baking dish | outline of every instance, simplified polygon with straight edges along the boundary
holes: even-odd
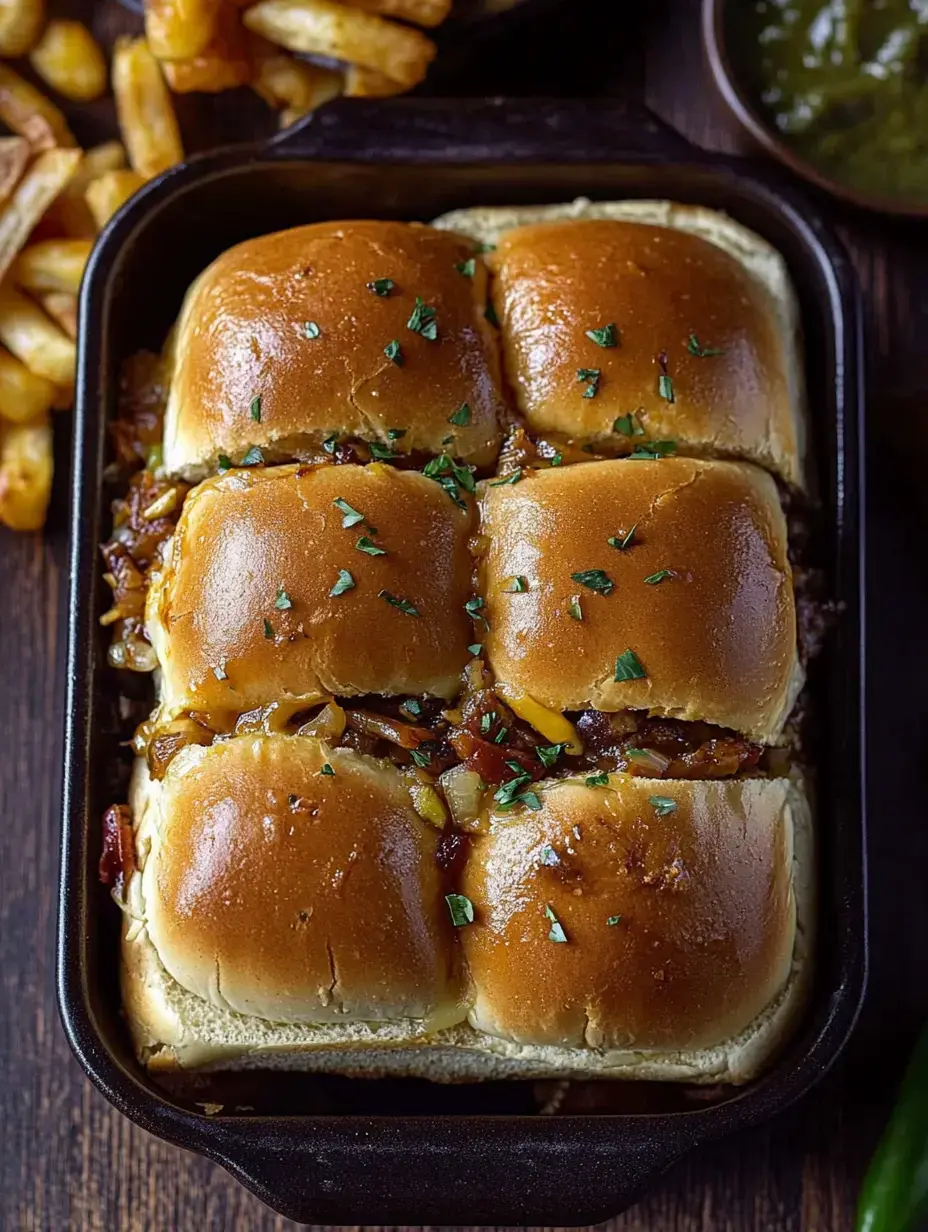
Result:
[[[691,1147],[773,1116],[811,1086],[835,1059],[853,1026],[867,974],[863,793],[863,518],[860,306],[849,260],[822,220],[772,174],[730,158],[702,155],[648,114],[622,105],[403,101],[337,104],[266,146],[219,151],[175,169],[149,186],[115,218],[95,250],[84,284],[73,478],[69,661],[58,960],[59,1002],[69,1041],[87,1073],[114,1105],[152,1133],[216,1159],[276,1210],[298,1221],[333,1224],[587,1224],[602,1221],[636,1200],[650,1180]],[[562,201],[579,196],[669,198],[723,209],[774,243],[787,259],[801,302],[822,513],[819,552],[841,618],[812,674],[818,796],[820,929],[814,994],[804,1025],[773,1069],[748,1088],[693,1093],[654,1085],[495,1083],[447,1088],[408,1080],[361,1081],[313,1075],[208,1075],[166,1088],[138,1069],[119,1012],[116,916],[96,878],[102,809],[124,795],[127,766],[115,675],[106,667],[105,634],[96,623],[107,602],[96,549],[107,529],[106,422],[114,414],[119,362],[140,347],[159,347],[188,283],[219,251],[251,235],[328,217],[429,218],[460,205]]]

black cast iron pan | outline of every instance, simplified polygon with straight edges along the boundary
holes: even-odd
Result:
[[[215,152],[175,169],[147,187],[113,220],[94,251],[84,283],[74,451],[69,654],[58,958],[59,1005],[71,1045],[90,1078],[120,1110],[152,1133],[217,1160],[267,1203],[292,1219],[320,1224],[485,1224],[582,1225],[602,1221],[628,1205],[675,1159],[702,1142],[754,1125],[798,1099],[831,1065],[851,1031],[863,992],[866,966],[863,753],[863,527],[861,329],[857,289],[847,256],[822,219],[775,174],[735,159],[701,154],[646,113],[613,103],[435,102],[414,99],[385,103],[337,103],[267,145]],[[106,422],[114,415],[119,363],[140,347],[160,347],[190,281],[218,252],[248,236],[318,219],[361,216],[428,219],[455,206],[566,201],[579,196],[669,198],[723,209],[773,242],[786,257],[800,297],[806,343],[808,387],[821,497],[819,554],[842,617],[810,679],[815,712],[819,847],[819,924],[814,995],[803,1028],[768,1074],[748,1088],[695,1092],[659,1084],[573,1083],[554,1116],[540,1112],[553,1086],[520,1082],[444,1087],[408,1080],[354,1080],[322,1075],[216,1075],[170,1090],[137,1067],[119,1011],[116,913],[96,879],[102,809],[125,795],[125,735],[98,618],[107,604],[96,547],[108,531]],[[203,1115],[206,1103],[222,1105],[216,1116]]]

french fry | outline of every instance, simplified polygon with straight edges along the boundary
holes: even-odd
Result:
[[[46,215],[46,220],[55,233],[77,238],[92,238],[97,234],[98,228],[85,198],[86,191],[91,182],[108,172],[125,168],[126,164],[125,150],[119,141],[111,141],[85,151],[78,168]]]
[[[145,0],[145,32],[152,53],[161,60],[185,60],[199,55],[207,46],[215,35],[221,0]]]
[[[38,296],[39,302],[44,310],[51,319],[56,322],[65,334],[73,341],[77,342],[78,332],[78,300],[76,294],[64,292],[47,292]]]
[[[8,352],[0,347],[0,418],[15,423],[24,422],[45,414],[52,408],[57,394],[57,387],[45,378],[35,374]]]
[[[45,414],[33,420],[17,424],[0,424],[0,521],[12,529],[21,531],[38,530],[44,525],[50,496],[53,471],[52,431],[49,416]]]
[[[0,57],[15,58],[28,54],[39,38],[45,19],[45,0],[0,0]]]
[[[368,98],[389,97],[404,92],[404,87],[378,70],[366,68],[359,65],[348,65],[345,75],[345,95],[349,97]]]
[[[220,9],[215,33],[210,42],[194,57],[181,60],[164,61],[162,66],[165,77],[171,90],[176,93],[201,92],[213,93],[250,84],[254,73],[254,66],[248,43],[248,36],[235,9],[228,5]]]
[[[4,276],[40,219],[76,170],[81,160],[81,151],[69,149],[51,149],[41,154],[35,159],[7,202],[0,210],[0,279]]]
[[[343,88],[343,74],[309,64],[284,53],[270,56],[259,60],[253,88],[274,109],[285,108],[280,118],[283,127],[340,94]]]
[[[352,7],[383,16],[408,21],[426,27],[435,27],[442,23],[450,13],[453,0],[341,0]]]
[[[0,137],[0,204],[8,200],[22,176],[30,156],[31,150],[29,143],[24,137]]]
[[[34,70],[44,82],[66,98],[78,102],[87,102],[102,96],[107,87],[107,66],[102,50],[86,27],[78,21],[50,21],[30,56],[30,62]]]
[[[88,239],[51,239],[29,245],[18,256],[12,267],[11,276],[17,285],[31,292],[65,292],[75,296],[78,292],[84,269],[92,247],[92,241]]]
[[[120,207],[144,185],[145,181],[138,173],[130,169],[124,169],[105,173],[90,184],[86,191],[86,202],[92,215],[97,230],[101,230]]]
[[[8,280],[0,286],[0,342],[32,371],[59,386],[69,389],[73,386],[76,362],[76,349],[73,343],[36,303],[20,292]]]
[[[40,92],[6,65],[0,63],[0,119],[9,128],[27,139],[35,153],[57,147],[74,147],[76,143],[60,110]]]
[[[183,149],[173,104],[160,67],[144,39],[118,39],[113,57],[112,80],[120,128],[132,168],[145,179],[153,178],[183,159]]]
[[[321,55],[376,70],[398,82],[404,89],[413,87],[423,79],[436,50],[434,43],[419,31],[390,22],[377,15],[346,7],[331,0],[261,0],[243,13],[243,22],[250,30],[292,51]]]

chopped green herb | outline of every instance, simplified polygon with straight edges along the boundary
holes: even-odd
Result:
[[[407,323],[407,328],[412,332],[416,332],[427,340],[433,341],[437,340],[437,332],[436,311],[434,307],[428,305],[417,295],[414,309]]]
[[[377,546],[369,536],[361,536],[356,542],[355,546],[359,550],[371,556],[378,556],[387,554],[386,550]]]
[[[402,367],[404,359],[400,342],[396,338],[387,344],[384,348],[384,352],[385,356],[398,366]]]
[[[484,317],[488,323],[495,327],[499,327],[499,320],[494,306],[491,302],[487,304],[484,313]]]
[[[560,466],[563,461],[563,455],[559,452],[552,455],[550,459],[550,466],[553,467]]]
[[[217,460],[217,468],[220,474],[221,473],[233,468],[233,462],[227,455],[220,453]]]
[[[559,743],[548,746],[536,746],[535,751],[536,755],[545,767],[549,768],[554,766],[560,756],[567,747],[565,743]]]
[[[582,397],[589,399],[595,397],[598,391],[601,374],[601,369],[579,368],[577,371],[577,377],[578,381],[587,383],[585,388],[582,392]]]
[[[572,579],[595,592],[607,595],[611,594],[614,588],[614,583],[602,569],[593,569],[570,574]]]
[[[600,773],[586,777],[585,782],[588,787],[592,787],[607,786],[609,782],[609,777],[608,773]]]
[[[395,457],[392,447],[384,445],[376,441],[370,441],[369,446],[372,457],[377,460],[384,461],[392,461]]]
[[[690,334],[687,343],[688,350],[692,355],[703,358],[717,356],[725,354],[725,348],[707,347],[700,344],[698,337],[694,334]]]
[[[503,806],[511,805],[525,785],[531,781],[531,776],[527,773],[523,772],[500,786],[494,794],[494,799]]]
[[[623,915],[615,915],[607,918],[606,924],[610,927],[613,927],[620,923],[623,918]]]
[[[242,466],[247,467],[264,464],[264,455],[261,449],[257,446],[253,445],[247,451],[242,460]]]
[[[675,576],[674,571],[663,568],[644,579],[645,583],[650,585],[654,585],[658,584],[664,580]]]
[[[581,622],[584,620],[579,594],[571,598],[568,608],[568,612],[572,619]]]
[[[266,617],[263,622],[264,638],[271,641],[275,635],[273,627],[268,619]]]
[[[278,610],[287,610],[292,608],[292,601],[290,597],[283,587],[279,587],[274,606]]]
[[[465,609],[474,621],[480,621],[488,630],[489,624],[481,609],[485,606],[483,598],[478,596],[471,599],[465,604]]]
[[[666,373],[660,373],[659,378],[658,388],[659,396],[673,404],[675,400],[673,383],[671,377]]]
[[[676,452],[677,442],[672,440],[652,441],[638,447],[628,456],[627,460],[655,460],[672,455]]]
[[[445,900],[448,906],[452,922],[455,927],[463,927],[473,923],[475,918],[473,904],[469,898],[460,894],[452,893],[445,896]]]
[[[228,675],[224,664],[219,665],[214,667],[213,672],[216,679],[220,681],[228,680]]]
[[[387,431],[387,435],[390,440],[398,440],[403,438],[407,433],[407,429],[403,428],[389,428]]]
[[[479,254],[485,254],[494,251],[496,251],[497,245],[493,243],[483,242],[476,242],[474,251]]]
[[[467,648],[471,655],[478,656],[483,652],[483,646],[479,643],[472,643],[474,644],[469,644]]]
[[[260,395],[253,398],[250,405],[250,411],[251,419],[256,422],[261,422],[261,414],[262,400]]]
[[[504,761],[506,766],[516,777],[525,778],[527,773],[524,766],[519,762],[513,759]]]
[[[541,802],[537,794],[533,791],[524,791],[518,798],[517,802],[522,804],[533,811],[540,811],[542,807]]]
[[[364,515],[353,508],[346,501],[341,498],[337,498],[333,501],[333,505],[343,513],[342,528],[350,528],[364,521]]]
[[[563,927],[553,909],[550,905],[546,905],[545,912],[545,916],[551,923],[548,939],[553,942],[560,943],[567,943],[567,937]]]
[[[467,403],[462,403],[459,409],[450,416],[448,422],[460,426],[466,426],[471,421],[471,409]]]
[[[655,810],[657,816],[661,817],[666,816],[674,812],[677,808],[677,801],[669,797],[656,795],[649,797],[649,802]]]
[[[508,732],[508,728],[504,727],[501,727],[498,732],[493,741],[495,744],[500,745],[506,742]]]
[[[317,322],[308,320],[303,323],[303,330],[304,336],[308,339],[315,339],[319,338],[321,334],[321,330]]]
[[[619,682],[636,679],[646,679],[647,674],[640,661],[631,649],[627,649],[617,658],[614,676],[614,681]]]
[[[508,476],[502,479],[490,482],[489,486],[496,486],[513,485],[521,481],[523,477],[523,472],[521,468],[518,468]]]
[[[385,590],[378,591],[378,597],[384,599],[387,603],[408,615],[419,617],[421,614],[415,606],[406,600],[395,596]]]
[[[506,588],[506,593],[526,593],[529,589],[529,584],[527,578],[521,574],[512,578],[512,584]]]
[[[325,452],[329,454],[334,454],[338,439],[338,432],[333,433],[322,442],[322,447]]]
[[[592,329],[585,331],[585,336],[602,348],[613,348],[617,346],[618,342],[617,330],[615,323],[611,323],[601,328]]]
[[[627,532],[620,532],[620,536],[609,537],[607,541],[609,545],[621,551],[627,550],[632,545],[637,527],[637,523]]]
[[[388,297],[395,286],[395,284],[392,279],[388,278],[378,278],[366,283],[367,289],[379,297]]]
[[[340,569],[338,579],[328,594],[332,597],[337,597],[349,590],[355,587],[356,584],[352,575],[348,570]]]
[[[499,717],[496,711],[485,712],[481,717],[480,726],[482,734],[488,734],[493,725]]]
[[[614,432],[630,437],[645,435],[645,430],[640,421],[640,415],[638,411],[618,417],[614,422],[613,427]]]
[[[410,755],[415,764],[421,768],[427,767],[430,763],[431,758],[429,753],[421,751],[418,749],[411,749]]]
[[[471,278],[475,277],[476,267],[476,261],[473,257],[466,260],[455,264],[455,269],[461,274],[466,277]]]
[[[335,777],[335,771],[333,767],[329,763],[325,763],[322,767],[320,773],[325,776]]]
[[[549,844],[543,845],[539,854],[539,861],[542,865],[549,866],[555,866],[559,864],[560,860],[558,855],[554,848]]]
[[[400,708],[416,718],[421,717],[422,713],[422,707],[420,702],[414,698],[408,698],[402,703]]]

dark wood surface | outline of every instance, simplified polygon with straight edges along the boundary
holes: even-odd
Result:
[[[694,1154],[671,1171],[639,1206],[608,1225],[618,1232],[841,1232],[852,1227],[855,1192],[888,1110],[907,1049],[928,1009],[925,953],[928,940],[926,761],[928,666],[924,635],[928,580],[924,531],[928,513],[922,473],[928,464],[928,230],[833,208],[856,262],[866,294],[870,356],[869,403],[869,708],[871,732],[870,840],[872,968],[868,1000],[857,1033],[842,1062],[802,1104],[770,1125]],[[153,1139],[124,1120],[85,1080],[68,1052],[55,1007],[53,962],[66,620],[67,424],[61,420],[53,507],[45,536],[0,536],[0,1230],[92,1232],[267,1232],[295,1226],[273,1215],[217,1166]],[[692,140],[707,147],[739,151],[740,139],[715,98],[701,59],[697,5],[691,0],[635,5],[603,0],[598,4],[566,4],[564,15],[526,31],[526,39],[487,46],[454,85],[458,94],[617,94],[642,98]],[[267,117],[245,97],[183,100],[182,116],[190,149],[270,128]],[[87,15],[106,36],[133,25],[114,0],[73,2],[58,6]],[[109,134],[110,106],[101,104],[74,118],[79,137],[88,142]]]

